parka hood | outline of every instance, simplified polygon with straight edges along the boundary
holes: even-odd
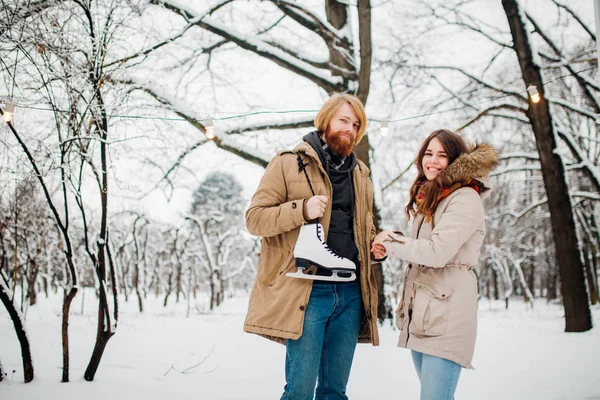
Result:
[[[480,193],[482,198],[489,196],[492,187],[490,182],[489,173],[498,165],[498,152],[492,145],[485,143],[473,145],[469,152],[462,154],[452,163],[441,172],[440,177],[444,185],[449,186],[456,182],[465,180],[470,178],[479,181],[484,185],[484,189]]]

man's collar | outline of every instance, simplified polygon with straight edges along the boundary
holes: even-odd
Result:
[[[347,157],[339,157],[332,152],[327,144],[321,138],[322,146],[324,152],[326,157],[327,162],[336,170],[338,170],[344,165],[346,158]]]

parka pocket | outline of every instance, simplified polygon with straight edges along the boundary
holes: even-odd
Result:
[[[418,277],[413,285],[413,292],[414,296],[412,308],[412,316],[409,329],[410,333],[423,336],[440,336],[445,334],[448,322],[448,316],[450,304],[450,298],[453,292],[453,288],[429,278],[423,277]]]
[[[272,287],[280,276],[288,269],[291,256],[293,253],[291,249],[286,252],[282,253],[274,252],[271,259],[276,259],[275,263],[270,266],[269,265],[265,265],[265,267],[272,267],[270,272],[265,280],[263,280],[263,285],[268,287]],[[270,260],[265,259],[264,264],[270,263]]]

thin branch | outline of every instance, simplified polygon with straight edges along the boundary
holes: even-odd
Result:
[[[123,58],[116,60],[104,65],[104,68],[107,68],[116,64],[121,64],[138,57],[145,56],[158,49],[168,44],[172,43],[185,34],[191,27],[195,26],[195,24],[189,24],[183,28],[181,32],[160,42],[149,47],[145,49]]]
[[[473,124],[477,121],[485,116],[490,114],[491,111],[498,110],[507,110],[516,111],[524,116],[518,115],[510,116],[514,119],[517,119],[525,123],[529,123],[529,120],[523,115],[527,112],[524,108],[508,103],[503,103],[490,106],[480,111],[475,115],[470,118],[465,122],[461,123],[459,127],[454,130],[457,132],[459,132],[464,129]]]
[[[151,3],[162,6],[169,10],[177,13],[183,16],[192,23],[202,28],[234,43],[241,48],[252,52],[275,63],[280,66],[298,75],[308,79],[324,89],[328,92],[343,91],[343,83],[341,79],[333,77],[329,79],[324,76],[321,70],[314,70],[314,67],[300,60],[295,59],[285,52],[269,44],[255,36],[251,37],[245,35],[231,27],[220,24],[216,22],[209,21],[203,17],[197,17],[192,11],[185,9],[181,6],[162,0],[150,0]]]
[[[383,192],[384,191],[394,184],[397,181],[403,177],[410,169],[414,163],[415,162],[411,162],[399,175],[392,179],[392,180],[382,187],[381,191]]]
[[[563,9],[567,11],[581,26],[590,36],[593,41],[595,42],[596,40],[596,36],[593,32],[583,21],[572,9],[556,0],[552,0],[557,6],[558,7]]]
[[[342,36],[339,35],[337,30],[327,22],[318,17],[317,15],[300,6],[296,3],[284,0],[270,0],[275,5],[285,14],[309,30],[317,34],[327,43],[345,40]]]
[[[210,351],[200,362],[181,371],[175,368],[174,364],[172,364],[170,368],[165,373],[163,376],[165,376],[172,370],[173,370],[182,374],[186,374],[193,373],[193,369],[194,369],[201,365],[211,356],[214,351],[215,347],[215,345],[213,345]],[[215,371],[214,370],[214,369],[210,371],[209,372]]]

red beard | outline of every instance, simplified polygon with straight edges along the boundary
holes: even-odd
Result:
[[[351,136],[344,133],[340,131],[330,131],[328,130],[325,134],[323,139],[333,153],[339,157],[345,157],[349,156],[352,152],[354,145],[354,141]]]

